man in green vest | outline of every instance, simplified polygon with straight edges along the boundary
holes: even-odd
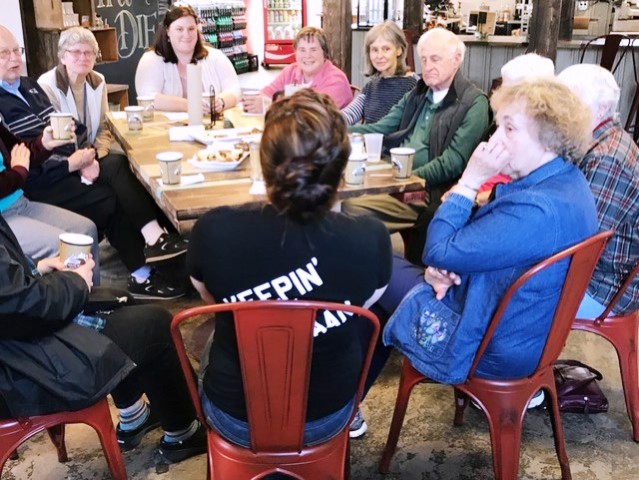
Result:
[[[451,32],[442,28],[435,28],[423,34],[417,44],[422,78],[413,90],[408,93],[377,123],[349,127],[352,133],[384,133],[384,150],[400,146],[414,148],[413,174],[424,179],[430,200],[404,203],[388,195],[372,195],[346,201],[342,204],[342,211],[351,215],[372,214],[384,222],[391,233],[405,229],[414,228],[421,232],[407,251],[407,257],[414,262],[420,262],[426,225],[441,202],[441,195],[453,185],[462,173],[471,154],[484,136],[489,126],[489,107],[486,95],[459,72],[465,54],[465,44]]]

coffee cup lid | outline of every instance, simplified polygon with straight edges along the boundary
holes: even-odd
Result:
[[[93,238],[87,235],[78,233],[70,233],[66,232],[59,235],[59,238],[62,242],[73,245],[93,245]]]
[[[171,151],[167,151],[165,152],[161,152],[156,155],[156,159],[159,161],[167,162],[171,162],[180,160],[183,158],[183,154],[180,152]]]

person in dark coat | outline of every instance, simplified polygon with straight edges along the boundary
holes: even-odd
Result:
[[[116,434],[122,451],[135,448],[149,431],[161,426],[165,433],[160,441],[159,452],[170,462],[177,462],[206,451],[206,439],[204,430],[197,420],[169,330],[171,315],[166,309],[153,305],[126,306],[92,312],[89,295],[93,287],[92,278],[93,261],[91,257],[75,270],[66,269],[59,257],[43,259],[36,264],[24,254],[13,232],[0,213],[0,418],[23,417],[86,408],[110,392],[120,416]],[[142,397],[143,393],[150,400],[147,404]]]

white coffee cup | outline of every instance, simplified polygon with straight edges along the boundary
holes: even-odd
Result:
[[[364,135],[365,146],[367,154],[367,160],[372,163],[380,161],[381,157],[382,148],[384,135],[380,133],[369,133]]]
[[[71,134],[73,127],[73,116],[69,113],[52,113],[49,117],[50,122],[53,130],[52,135],[55,140],[68,140],[71,138]]]
[[[364,183],[365,165],[367,158],[366,153],[352,153],[349,157],[345,171],[345,182],[349,185],[361,185]]]
[[[142,117],[144,122],[153,121],[154,117],[154,96],[138,96],[137,99],[138,106],[143,107]]]
[[[159,164],[161,172],[163,185],[172,185],[179,184],[181,180],[181,167],[183,154],[179,152],[169,151],[157,153],[156,158]]]
[[[391,161],[393,169],[393,176],[398,179],[404,179],[410,177],[412,173],[412,168],[415,149],[407,147],[398,147],[390,149]]]
[[[89,256],[93,243],[93,238],[87,235],[76,233],[63,233],[59,235],[59,251],[60,259],[64,262],[65,267],[74,269],[85,263]]]
[[[259,90],[255,89],[245,89],[242,94],[242,100],[247,99],[251,100],[251,103],[255,103],[258,107],[254,113],[260,113],[260,114],[264,112],[264,100]]]
[[[140,132],[143,128],[143,116],[145,107],[139,106],[126,106],[125,109],[129,131],[134,132]]]

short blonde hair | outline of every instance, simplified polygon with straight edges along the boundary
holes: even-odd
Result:
[[[323,30],[315,27],[310,26],[306,26],[301,29],[294,38],[293,45],[294,50],[296,50],[299,43],[302,40],[309,42],[313,39],[317,40],[321,47],[326,60],[330,60],[330,54],[328,45],[328,41],[325,34]]]
[[[490,101],[492,109],[496,112],[505,106],[517,103],[522,105],[525,113],[532,121],[536,127],[539,141],[548,151],[554,152],[571,161],[579,160],[585,152],[591,140],[591,133],[590,128],[592,116],[589,108],[573,93],[565,85],[554,79],[541,78],[499,88],[493,94]]]
[[[95,54],[97,55],[99,51],[99,46],[93,33],[88,29],[81,27],[73,27],[61,32],[58,44],[58,58],[60,59],[68,49],[78,44],[85,44],[91,46]]]

